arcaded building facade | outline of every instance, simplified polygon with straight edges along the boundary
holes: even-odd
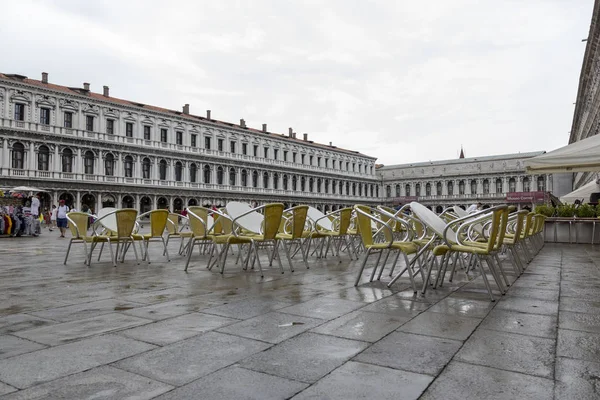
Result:
[[[259,204],[278,201],[287,205],[308,204],[327,211],[358,203],[375,204],[380,202],[380,181],[375,170],[375,158],[360,153],[310,141],[307,134],[298,135],[290,129],[285,135],[269,132],[265,123],[261,129],[248,128],[243,120],[236,124],[213,120],[208,110],[206,116],[192,115],[187,104],[180,112],[111,97],[107,86],[101,93],[94,93],[86,82],[81,88],[56,85],[49,82],[48,74],[43,73],[41,81],[14,74],[0,74],[0,189],[8,189],[18,186],[36,187],[47,191],[42,195],[43,205],[56,204],[60,198],[79,209],[85,204],[96,212],[103,207],[131,207],[143,211],[158,208],[168,208],[176,212],[189,205],[223,205],[232,199]]]

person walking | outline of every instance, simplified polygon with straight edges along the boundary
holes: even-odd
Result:
[[[40,212],[40,202],[38,194],[34,194],[31,200],[31,206],[30,210],[32,218],[32,226],[30,227],[32,236],[38,236],[41,232],[41,225],[39,220]]]
[[[59,206],[57,209],[57,225],[61,233],[60,237],[64,239],[66,231],[68,221],[67,218],[67,214],[69,211],[69,207],[65,205],[65,201],[61,199],[59,202]]]
[[[57,218],[57,209],[56,205],[52,205],[51,215],[50,216],[51,224],[49,230],[51,232],[54,230],[51,228],[56,228]]]

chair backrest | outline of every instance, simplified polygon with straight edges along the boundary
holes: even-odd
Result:
[[[190,229],[195,237],[206,237],[207,230],[211,228],[207,226],[208,220],[208,216],[211,211],[207,208],[199,206],[192,206],[188,208],[188,214]]]
[[[308,210],[308,206],[304,206],[300,205],[302,206],[297,206],[285,211],[290,214],[287,220],[282,219],[282,223],[285,225],[283,231],[284,233],[288,227],[292,229],[289,229],[293,239],[302,238],[305,228]]]
[[[177,234],[179,230],[179,221],[180,215],[176,213],[169,213],[168,216],[168,221],[169,221],[166,225],[167,230],[169,234]]]
[[[499,250],[503,242],[506,230],[506,226],[508,221],[508,206],[499,206],[494,208],[492,212],[492,222],[488,233],[487,251]]]
[[[339,220],[338,231],[339,235],[346,235],[349,227],[350,225],[353,209],[349,207],[347,207],[340,210],[339,211]]]
[[[280,203],[272,203],[264,206],[263,238],[267,240],[274,240],[279,230],[279,228],[284,209],[284,204]]]
[[[136,223],[138,212],[136,209],[122,209],[115,211],[115,213],[117,224],[117,238],[124,238],[131,237],[132,234],[136,225]]]
[[[354,208],[356,211],[356,218],[358,230],[360,234],[363,245],[368,246],[373,245],[373,234],[370,215],[371,215],[371,211],[370,207],[363,205],[355,205]]]
[[[81,212],[70,212],[66,215],[69,221],[69,227],[73,237],[76,238],[80,238],[86,236],[90,214]]]
[[[152,237],[161,237],[165,229],[170,215],[168,211],[169,210],[161,209],[159,210],[154,210],[149,212],[150,220],[150,228]]]

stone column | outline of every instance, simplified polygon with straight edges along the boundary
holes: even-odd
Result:
[[[81,193],[80,191],[76,191],[76,202],[75,206],[78,211],[80,211],[81,207]]]
[[[516,191],[519,192],[523,192],[523,176],[518,176],[517,179],[517,183],[516,181],[517,186]]]
[[[135,194],[134,198],[135,204],[134,203],[134,208],[138,210],[139,213],[140,209],[140,196],[139,194]]]
[[[100,211],[98,210],[101,210],[103,206],[102,205],[102,197],[101,193],[98,193],[96,197],[96,207],[95,211],[96,213]]]
[[[57,145],[55,145],[54,152],[54,158],[53,163],[54,165],[52,169],[55,172],[61,172],[62,168],[61,167],[61,161],[59,153],[59,146]]]
[[[32,141],[29,144],[29,149],[28,154],[29,158],[25,164],[24,165],[24,169],[35,170],[37,169],[35,163],[36,159],[35,154],[36,154],[35,149],[35,145]]]

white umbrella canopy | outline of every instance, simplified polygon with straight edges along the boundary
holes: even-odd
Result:
[[[564,203],[573,203],[577,200],[579,200],[583,203],[587,203],[590,199],[590,194],[600,192],[600,184],[598,184],[596,180],[594,180],[572,192],[560,197],[560,201]]]
[[[12,189],[10,190],[13,192],[31,192],[35,193],[42,192],[46,192],[46,190],[41,189],[33,187],[21,186],[19,186]]]
[[[600,171],[600,135],[596,135],[532,158],[525,161],[526,171],[531,174],[538,173],[560,173],[579,172]]]

